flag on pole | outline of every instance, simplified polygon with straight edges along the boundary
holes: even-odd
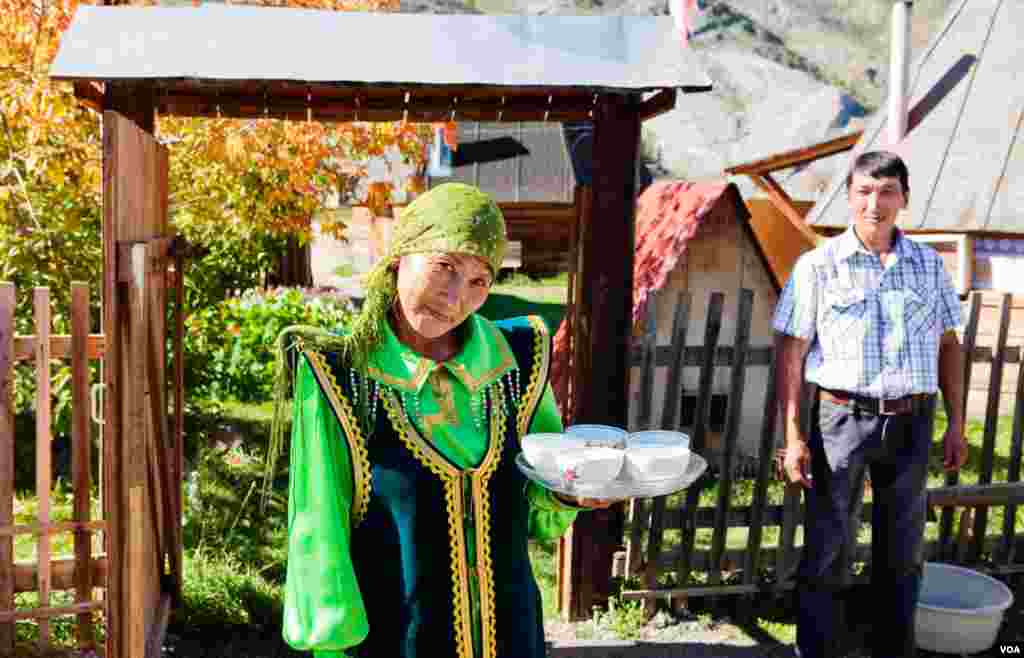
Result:
[[[694,22],[694,13],[697,8],[697,0],[669,0],[669,10],[674,19],[675,25],[681,42],[685,47],[693,30]]]

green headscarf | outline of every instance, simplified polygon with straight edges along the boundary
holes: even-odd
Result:
[[[499,270],[507,247],[506,225],[502,213],[491,197],[477,188],[463,183],[444,183],[418,197],[401,212],[394,225],[388,251],[367,276],[365,284],[366,294],[362,308],[345,335],[337,335],[321,329],[305,326],[287,327],[277,340],[274,412],[264,488],[264,504],[269,494],[275,464],[281,450],[288,406],[290,379],[288,369],[288,352],[300,342],[319,349],[342,351],[347,363],[361,372],[365,370],[369,357],[381,343],[389,312],[397,296],[397,264],[402,256],[419,253],[454,253],[474,255],[486,261],[495,276]]]

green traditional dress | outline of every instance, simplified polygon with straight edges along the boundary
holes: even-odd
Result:
[[[348,366],[342,354],[297,342],[289,498],[289,546],[284,625],[285,639],[295,648],[314,651],[317,656],[488,658],[541,658],[545,655],[540,598],[527,556],[527,539],[549,540],[562,535],[579,510],[559,503],[550,493],[525,479],[513,464],[519,437],[528,432],[561,431],[561,420],[547,379],[551,340],[542,319],[530,317],[493,323],[475,314],[461,326],[463,346],[458,356],[439,364],[402,345],[385,322],[382,338],[362,371]]]

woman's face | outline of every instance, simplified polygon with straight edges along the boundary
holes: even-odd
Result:
[[[399,262],[397,281],[398,298],[403,315],[410,326],[424,338],[431,339],[442,337],[460,325],[470,315],[478,310],[487,298],[493,278],[489,266],[479,257],[463,254],[441,253],[421,253],[402,257]]]

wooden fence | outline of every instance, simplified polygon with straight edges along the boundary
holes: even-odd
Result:
[[[93,534],[107,529],[105,521],[92,519],[90,505],[92,449],[90,430],[90,360],[103,358],[104,337],[90,334],[89,289],[84,283],[71,285],[71,335],[51,334],[50,290],[37,287],[33,292],[35,335],[16,336],[14,321],[16,294],[14,285],[0,282],[0,655],[13,651],[16,620],[37,620],[40,646],[45,649],[50,645],[50,621],[53,617],[76,615],[79,648],[95,648],[94,616],[104,610],[104,601],[95,596],[97,589],[106,587],[107,556],[93,553]],[[38,503],[35,523],[16,525],[14,516],[15,448],[14,416],[12,391],[15,364],[33,361],[35,368],[36,401],[35,462],[35,492]],[[54,521],[51,508],[53,454],[52,449],[51,365],[55,359],[71,359],[72,460],[73,507],[70,521]],[[14,561],[14,536],[35,535],[37,558],[29,563]],[[52,538],[60,533],[74,533],[74,557],[55,559],[51,547]],[[15,593],[38,592],[38,605],[32,609],[15,606]],[[52,592],[74,590],[74,604],[51,606]]]
[[[803,518],[801,485],[786,485],[782,505],[769,505],[768,493],[781,443],[774,378],[774,349],[766,359],[749,359],[766,351],[749,345],[750,317],[754,299],[753,292],[741,289],[737,303],[736,332],[731,350],[718,345],[725,299],[723,293],[711,293],[702,346],[685,346],[691,300],[687,293],[680,294],[673,323],[665,406],[661,411],[650,408],[658,348],[656,304],[649,300],[644,335],[633,361],[641,362],[640,407],[636,422],[638,428],[680,428],[681,369],[695,349],[700,354],[696,414],[691,433],[691,449],[708,456],[715,466],[685,492],[685,504],[669,510],[666,497],[630,501],[625,554],[624,575],[638,576],[643,588],[623,591],[622,598],[629,600],[753,593],[792,588],[800,551],[795,539]],[[966,321],[962,342],[971,359],[965,359],[965,381],[970,381],[972,363],[991,363],[989,389],[978,483],[961,487],[955,474],[947,479],[946,486],[928,490],[928,505],[942,510],[938,540],[926,543],[927,559],[967,562],[983,571],[1003,573],[1024,572],[1018,551],[1024,537],[1015,528],[1016,505],[1024,502],[1024,484],[1019,483],[1024,433],[1024,376],[1018,376],[1007,483],[992,484],[1000,392],[1005,363],[1021,363],[1021,349],[1007,345],[1011,295],[1000,296],[999,327],[992,348],[977,346],[981,294],[973,292],[966,307]],[[769,368],[751,505],[739,507],[730,504],[737,473],[737,446],[745,382],[751,367]],[[713,374],[717,365],[731,368],[726,425],[720,454],[707,455],[706,442]],[[870,545],[859,544],[841,557],[843,575],[852,583],[851,563],[870,561]],[[1000,536],[987,536],[987,506],[1007,506]],[[748,528],[744,548],[727,549],[727,534],[730,528]],[[716,476],[718,485],[717,502],[712,506],[698,506],[701,493]],[[710,549],[696,547],[697,530],[712,528]],[[665,550],[665,532],[677,528],[682,540],[671,550]],[[779,527],[779,542],[771,547],[763,544],[764,529]],[[657,586],[665,572],[676,572],[675,584],[670,588]],[[871,503],[863,505],[860,522],[871,522]],[[957,508],[961,508],[959,533],[953,534],[953,521]],[[693,572],[706,572],[706,583],[693,583]],[[809,389],[803,399],[808,408],[814,392]]]

